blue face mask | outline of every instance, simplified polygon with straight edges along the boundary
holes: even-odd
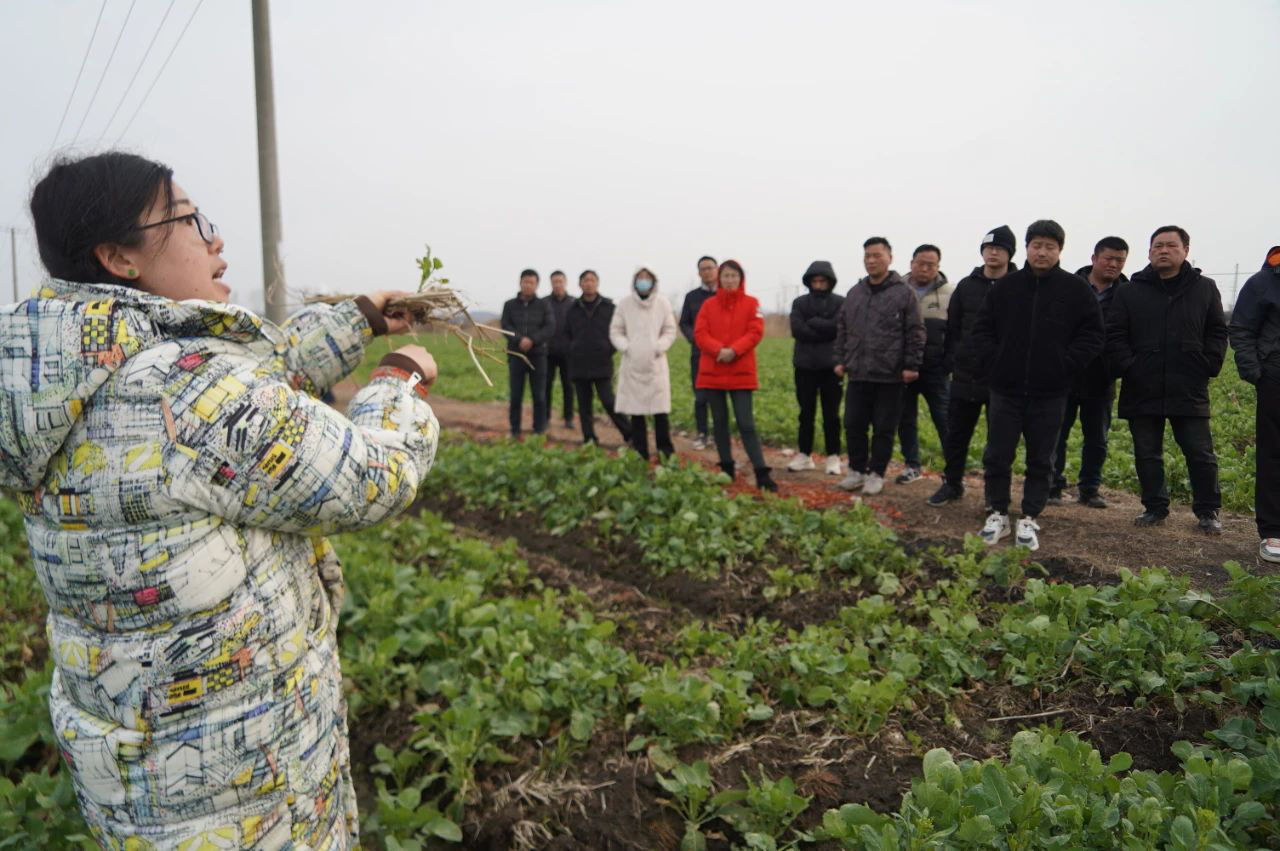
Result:
[[[641,295],[646,295],[650,293],[654,285],[653,280],[641,278],[636,280],[634,283],[635,290]]]

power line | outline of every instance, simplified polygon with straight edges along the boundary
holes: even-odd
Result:
[[[89,56],[108,0],[103,0],[91,36],[70,94],[64,107],[63,113],[51,144],[51,148],[55,147],[76,92]]]
[[[198,0],[191,14],[170,51],[166,57],[155,77],[119,136],[114,143],[119,144],[138,115],[141,111],[151,92],[162,76],[166,67],[176,51],[184,36],[202,5],[203,0]]]
[[[170,1],[140,61],[115,108],[95,143],[100,142],[104,138],[124,103],[147,59],[167,19],[177,0]]]
[[[96,86],[72,140],[72,145],[78,140],[80,133],[96,99],[106,75],[112,63],[116,51],[126,29],[137,0],[132,0],[121,27]]]

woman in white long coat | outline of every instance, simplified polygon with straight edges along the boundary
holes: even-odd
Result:
[[[670,435],[669,415],[671,408],[670,378],[666,354],[676,339],[678,330],[670,302],[657,291],[657,279],[651,270],[642,267],[634,274],[632,292],[620,302],[610,325],[610,341],[622,355],[615,409],[619,414],[631,415],[631,445],[643,458],[649,459],[646,416],[653,416],[656,446],[659,453],[667,456],[675,452]]]

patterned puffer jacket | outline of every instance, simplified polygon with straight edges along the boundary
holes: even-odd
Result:
[[[53,724],[87,821],[98,843],[109,849],[233,847],[343,849],[356,846],[357,829],[335,629],[342,593],[341,569],[324,533],[370,526],[408,507],[434,458],[439,427],[429,406],[394,370],[384,370],[352,399],[346,418],[315,399],[359,364],[372,330],[356,302],[307,308],[281,329],[238,307],[203,301],[175,302],[121,286],[76,284],[52,280],[28,301],[0,308],[0,487],[15,494],[23,510],[33,564],[49,604],[48,637],[55,668],[49,700]]]

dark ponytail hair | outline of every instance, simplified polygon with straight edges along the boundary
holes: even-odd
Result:
[[[97,259],[93,250],[100,244],[140,245],[144,236],[137,226],[152,205],[163,197],[167,218],[174,206],[172,168],[130,153],[111,151],[78,159],[59,158],[36,185],[31,195],[30,206],[41,260],[51,277],[82,283],[126,284],[133,283],[109,273]]]

